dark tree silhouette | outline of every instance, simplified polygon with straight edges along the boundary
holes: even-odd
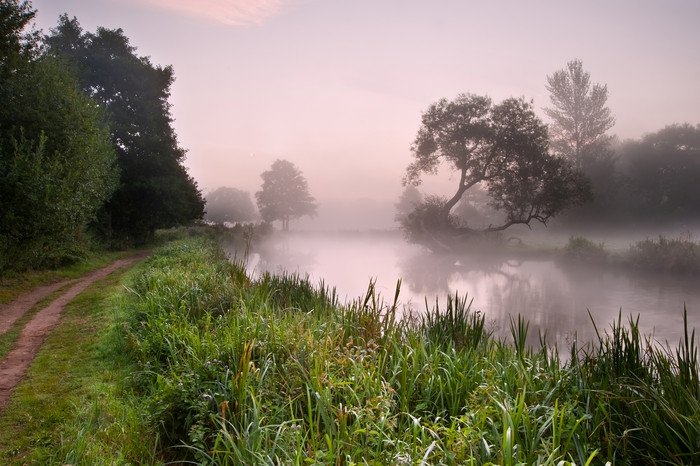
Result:
[[[102,232],[119,240],[138,243],[149,240],[155,230],[189,223],[203,217],[204,201],[196,183],[188,174],[183,164],[186,151],[179,146],[172,124],[169,101],[170,87],[174,80],[172,66],[154,66],[147,57],[139,57],[122,30],[98,28],[96,33],[84,33],[77,20],[62,15],[57,26],[45,40],[51,52],[67,60],[78,75],[82,89],[107,112],[112,142],[121,172],[120,186],[104,210],[100,224]]]
[[[284,231],[289,230],[289,221],[306,215],[315,216],[317,207],[314,198],[310,195],[307,182],[303,175],[291,162],[277,159],[272,165],[270,169],[261,174],[263,181],[262,189],[255,194],[259,211],[264,221],[271,222],[280,219]]]
[[[422,173],[435,173],[441,163],[445,162],[460,175],[456,194],[442,204],[436,212],[435,198],[430,208],[424,209],[432,220],[427,222],[420,218],[420,208],[405,227],[414,229],[418,227],[427,230],[447,230],[457,235],[501,231],[515,224],[529,225],[533,220],[545,224],[548,220],[573,205],[581,204],[590,198],[590,188],[582,174],[572,168],[569,162],[548,152],[548,135],[546,127],[535,114],[530,103],[521,98],[510,98],[495,106],[488,97],[462,94],[453,100],[442,99],[429,107],[422,117],[422,123],[412,147],[415,160],[408,166],[404,184],[419,184]],[[491,206],[505,214],[504,223],[479,230],[457,226],[451,219],[451,211],[466,192],[479,183],[489,194]]]

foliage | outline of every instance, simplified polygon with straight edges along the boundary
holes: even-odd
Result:
[[[38,34],[35,30],[27,31],[27,27],[31,24],[36,14],[29,0],[3,0],[0,4],[0,81],[4,84],[7,79],[26,64],[32,61],[38,52]],[[3,94],[3,98],[7,98],[7,88],[3,85],[0,89]]]
[[[304,216],[316,216],[316,206],[314,198],[310,195],[307,182],[302,173],[291,162],[279,159],[272,163],[271,169],[260,174],[263,180],[262,189],[255,193],[258,208],[262,217],[266,222],[281,221],[283,230],[288,230],[290,220]]]
[[[221,187],[206,195],[206,210],[205,219],[218,224],[244,222],[254,220],[257,214],[249,193],[235,188],[225,187]]]
[[[590,84],[590,73],[584,71],[581,60],[577,59],[567,63],[567,69],[562,69],[547,77],[547,89],[550,93],[551,107],[545,109],[545,114],[554,121],[550,128],[552,135],[552,149],[558,154],[568,158],[581,170],[586,161],[606,156],[611,139],[605,134],[614,124],[615,120],[606,104],[608,92],[606,85]]]
[[[116,188],[117,176],[113,152],[101,109],[80,91],[77,83],[62,62],[50,56],[41,56],[19,64],[15,56],[14,69],[2,73],[2,107],[0,111],[0,260],[0,274],[9,268],[52,267],[83,255],[87,246],[85,231],[88,223],[94,220],[97,212]],[[3,3],[3,10],[14,2]]]
[[[657,241],[650,239],[638,242],[631,246],[626,258],[627,262],[634,268],[677,273],[700,273],[700,244],[688,238],[669,239],[660,235]]]
[[[597,244],[586,238],[582,237],[572,236],[562,251],[562,257],[567,261],[588,263],[605,264],[608,258],[608,252],[605,250],[603,242]]]
[[[505,214],[504,224],[486,227],[485,231],[501,231],[515,224],[530,224],[533,220],[546,224],[549,219],[561,213],[570,206],[582,204],[590,198],[589,186],[581,173],[576,171],[563,159],[549,155],[547,128],[534,113],[531,104],[522,99],[510,98],[494,106],[488,97],[461,94],[453,100],[442,99],[431,106],[422,116],[422,123],[412,147],[415,160],[407,168],[404,184],[419,184],[422,173],[435,173],[443,161],[449,164],[451,168],[459,173],[459,183],[455,195],[445,202],[442,211],[442,225],[447,224],[450,212],[468,190],[478,185],[484,187],[489,194],[491,206]]]
[[[700,125],[694,126],[686,124],[668,126],[637,141],[628,141],[619,148],[621,170],[627,181],[620,204],[621,209],[631,214],[634,218],[649,222],[695,222],[700,214],[700,194],[697,187],[700,182]]]
[[[583,172],[590,180],[593,196],[592,202],[571,209],[564,218],[566,224],[578,227],[583,225],[594,226],[614,217],[615,201],[620,185],[620,180],[616,170],[616,157],[611,145],[614,138],[605,133],[614,125],[615,120],[606,104],[608,94],[607,85],[591,84],[589,73],[584,71],[581,60],[574,60],[567,63],[567,67],[547,77],[547,89],[550,93],[551,107],[543,109],[552,122],[550,126],[550,142],[552,150],[559,156],[567,158],[575,167]]]
[[[446,219],[444,216],[444,207],[447,201],[444,197],[433,195],[427,195],[424,200],[415,205],[412,211],[400,220],[401,225],[405,238],[410,242],[421,244],[431,245],[440,249],[449,249],[450,245],[448,244],[449,238],[441,232],[455,230],[459,225],[459,221],[456,216],[450,214]]]
[[[156,228],[166,228],[191,222],[203,216],[204,202],[195,182],[187,173],[183,163],[186,151],[180,147],[173,129],[169,103],[170,87],[174,79],[172,66],[154,66],[148,58],[138,56],[121,29],[98,28],[96,33],[83,32],[77,20],[61,15],[58,25],[45,40],[50,52],[67,60],[77,74],[82,90],[106,110],[113,145],[121,171],[120,186],[104,209],[99,220],[99,232],[118,241],[139,243],[151,238]]]
[[[399,199],[395,205],[396,213],[394,219],[401,224],[408,216],[423,200],[423,196],[419,189],[413,185],[406,185],[404,188]]]
[[[471,310],[466,300],[456,297],[442,310],[437,306],[422,319],[396,320],[398,294],[386,305],[370,285],[366,297],[341,305],[328,289],[293,275],[247,277],[240,263],[228,264],[215,245],[194,238],[156,251],[142,274],[134,277],[122,307],[132,313],[126,336],[132,356],[141,366],[132,379],[159,431],[165,447],[185,443],[186,447],[166,451],[171,459],[209,464],[350,463],[383,464],[597,464],[608,463],[632,464],[662,462],[690,464],[699,462],[700,388],[697,375],[699,368],[695,335],[689,331],[675,352],[640,337],[636,319],[622,326],[621,318],[593,344],[580,349],[574,341],[569,360],[563,360],[541,340],[539,350],[526,346],[528,324],[521,318],[511,320],[512,343],[496,339],[485,329],[483,316]]]

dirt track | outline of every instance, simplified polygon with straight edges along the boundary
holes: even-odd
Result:
[[[34,316],[24,327],[15,345],[0,363],[0,412],[4,409],[14,389],[22,379],[46,337],[58,322],[67,304],[90,285],[96,281],[107,276],[114,271],[142,259],[145,255],[140,255],[116,261],[110,265],[87,274],[79,279],[59,282],[39,287],[19,297],[12,302],[0,305],[0,335],[8,331],[16,320],[20,318],[40,301],[61,288],[67,287],[61,295],[39,311]]]

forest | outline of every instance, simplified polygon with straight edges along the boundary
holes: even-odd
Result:
[[[0,54],[0,177],[0,271],[53,267],[80,259],[96,244],[112,247],[127,247],[141,245],[151,240],[156,229],[186,224],[203,217],[204,200],[195,180],[189,176],[183,165],[186,150],[180,146],[172,126],[169,100],[174,71],[170,66],[161,67],[140,56],[121,30],[98,29],[95,33],[83,31],[76,19],[62,16],[57,26],[46,36],[30,27],[35,14],[30,2],[11,0],[0,3],[1,38]]]

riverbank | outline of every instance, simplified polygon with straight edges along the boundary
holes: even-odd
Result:
[[[231,264],[216,243],[199,237],[167,244],[129,275],[119,299],[101,301],[102,318],[109,316],[106,328],[97,319],[89,321],[99,329],[100,381],[109,403],[95,393],[75,403],[83,421],[63,423],[60,445],[50,434],[45,441],[54,448],[55,462],[108,464],[110,456],[151,464],[166,459],[218,464],[304,463],[451,464],[600,464],[612,462],[693,464],[700,461],[700,388],[697,346],[691,332],[676,348],[648,347],[635,322],[598,323],[599,341],[584,348],[573,343],[562,359],[546,345],[529,349],[525,344],[529,324],[516,316],[511,320],[509,340],[495,338],[484,324],[484,316],[458,296],[414,321],[398,321],[394,292],[380,297],[371,286],[364,298],[343,304],[329,287],[290,274],[249,277],[242,262]],[[103,443],[102,456],[86,445]],[[32,463],[32,450],[21,460]]]

